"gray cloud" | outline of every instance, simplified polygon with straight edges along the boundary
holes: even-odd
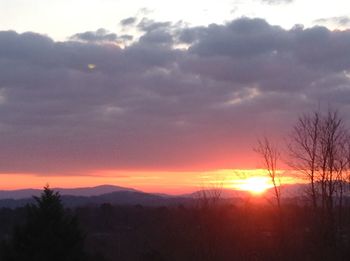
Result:
[[[119,35],[119,39],[127,41],[131,41],[135,38],[131,35],[125,34],[120,36]]]
[[[117,40],[118,39],[116,34],[112,33],[109,33],[106,29],[102,28],[99,29],[95,31],[89,31],[81,33],[78,33],[70,37],[70,39],[75,40],[77,40],[89,42],[113,42]]]
[[[343,111],[349,111],[350,83],[350,31],[332,31],[324,27],[303,28],[298,26],[290,30],[271,25],[261,19],[242,18],[225,24],[182,28],[177,25],[145,20],[141,26],[144,35],[123,49],[115,45],[95,44],[105,42],[106,31],[85,37],[72,38],[80,41],[56,42],[45,36],[33,33],[18,34],[12,31],[0,31],[0,145],[0,171],[46,173],[83,173],[97,169],[173,169],[195,170],[204,169],[257,167],[251,149],[254,145],[256,136],[263,132],[278,136],[287,132],[299,113],[315,108],[320,104],[331,104]],[[174,47],[184,43],[189,49],[178,49]]]
[[[136,17],[127,17],[129,18],[122,19],[120,22],[121,25],[124,26],[128,26],[132,25],[136,23],[137,19]]]
[[[288,47],[289,42],[287,32],[281,28],[276,26],[270,26],[265,20],[259,19],[242,18],[223,26],[214,24],[210,25],[206,28],[194,28],[192,38],[197,36],[197,42],[191,46],[190,51],[202,56],[211,55],[222,55],[234,57],[241,57],[254,56],[270,52],[276,50],[281,50]],[[186,43],[189,43],[190,28],[188,29]],[[180,39],[185,37],[180,35]]]
[[[166,28],[165,29],[171,28],[169,27],[173,24],[170,22],[158,22],[151,19],[145,18],[143,18],[137,26],[139,29],[145,32],[155,31],[158,30]]]

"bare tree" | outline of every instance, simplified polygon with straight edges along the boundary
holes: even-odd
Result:
[[[320,180],[322,191],[322,208],[326,215],[327,221],[333,227],[335,204],[341,213],[343,197],[343,191],[345,179],[344,174],[348,165],[347,158],[347,147],[344,146],[347,142],[349,136],[344,124],[337,111],[329,111],[322,119],[322,124],[319,148],[318,160],[320,164],[321,176],[320,174],[321,180]]]
[[[293,160],[290,164],[294,169],[303,173],[310,182],[310,189],[307,193],[310,195],[313,208],[316,209],[318,204],[317,199],[317,195],[318,193],[316,183],[318,167],[317,162],[317,153],[320,136],[321,122],[320,115],[317,111],[312,114],[300,116],[294,128],[290,137],[290,142],[288,145],[291,156]]]
[[[272,144],[266,136],[262,139],[258,139],[258,144],[255,150],[262,157],[264,164],[266,170],[273,186],[276,205],[277,205],[277,210],[276,212],[277,216],[276,225],[277,231],[276,229],[279,245],[278,249],[280,250],[284,249],[285,243],[285,235],[284,231],[283,218],[281,204],[281,182],[280,178],[278,174],[277,163],[279,159],[280,155],[278,151],[277,147]],[[279,251],[275,254],[281,255],[283,253]]]
[[[279,158],[280,155],[276,147],[272,145],[270,141],[265,137],[262,139],[258,139],[258,144],[255,150],[262,158],[264,163],[264,165],[273,185],[275,198],[278,209],[281,210],[281,181],[277,171],[277,162]]]
[[[320,207],[320,214],[321,222],[324,226],[325,232],[328,238],[332,241],[334,239],[336,210],[338,210],[338,223],[339,227],[342,213],[344,189],[345,183],[348,179],[350,153],[349,138],[349,134],[343,120],[337,111],[331,110],[324,114],[317,112],[300,117],[293,129],[289,145],[289,149],[292,160],[291,166],[302,173],[310,182],[310,188],[309,193],[315,213],[319,213],[318,207]]]

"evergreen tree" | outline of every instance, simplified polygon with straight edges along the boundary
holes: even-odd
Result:
[[[40,197],[35,197],[35,204],[27,205],[27,217],[24,225],[16,227],[14,233],[12,240],[8,244],[4,253],[4,260],[18,260],[25,261],[29,260],[42,261],[78,261],[86,259],[83,248],[84,239],[76,218],[67,214],[64,209],[58,192],[54,192],[47,185]]]

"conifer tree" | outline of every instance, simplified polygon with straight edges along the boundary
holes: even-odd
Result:
[[[18,260],[25,261],[29,260],[44,261],[78,261],[86,259],[83,248],[84,238],[80,229],[76,218],[67,214],[63,207],[59,193],[50,189],[46,186],[40,197],[34,197],[36,203],[27,206],[27,215],[25,224],[21,226],[16,227],[12,238],[4,252],[4,260]]]

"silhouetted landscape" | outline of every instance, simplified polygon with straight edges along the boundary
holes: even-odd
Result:
[[[179,204],[187,204],[192,205],[197,199],[202,197],[203,193],[210,195],[210,189],[204,190],[199,190],[189,194],[173,195],[151,193],[147,193],[134,189],[121,187],[110,185],[103,185],[101,186],[85,188],[66,189],[54,188],[52,189],[60,193],[62,202],[65,207],[77,207],[89,205],[99,205],[107,202],[116,205],[135,205],[140,204],[146,206],[169,206]],[[0,208],[11,208],[24,207],[26,204],[34,202],[33,196],[39,196],[42,191],[38,189],[25,189],[21,190],[14,190],[0,191]],[[246,199],[247,197],[251,197],[249,192],[231,189],[226,189],[220,188],[220,201],[228,201],[232,203],[242,204]],[[295,201],[293,202],[303,201],[302,193],[307,185],[303,184],[297,184],[293,185],[287,185],[284,187],[285,201]],[[266,194],[266,198],[270,198],[272,193],[271,188]]]
[[[282,202],[282,217],[280,221],[276,207],[269,203],[268,198],[241,193],[234,198],[221,196],[214,198],[211,191],[201,191],[185,196],[158,196],[124,188],[109,186],[102,186],[97,188],[62,190],[61,193],[75,194],[75,196],[60,195],[52,190],[47,189],[56,202],[45,201],[44,195],[35,198],[18,200],[23,206],[2,206],[0,210],[0,236],[2,243],[2,256],[4,260],[33,260],[39,256],[30,256],[31,251],[16,248],[18,242],[10,243],[14,240],[25,240],[17,234],[24,230],[26,240],[34,244],[44,244],[39,240],[55,241],[54,237],[62,237],[61,233],[52,232],[45,224],[51,221],[52,217],[45,221],[45,217],[50,217],[50,212],[70,217],[75,220],[74,226],[81,235],[76,237],[81,245],[80,259],[72,259],[73,253],[67,260],[268,260],[347,260],[350,254],[350,201],[346,197],[341,216],[337,217],[337,224],[341,220],[341,228],[330,242],[321,218],[312,212],[309,205],[296,195]],[[32,208],[45,214],[38,225],[34,225],[36,221]],[[6,256],[13,246],[15,253],[24,251],[28,259],[20,259],[20,255]],[[54,211],[57,201],[63,212]],[[51,252],[67,250],[52,248]],[[37,230],[33,231],[27,227],[35,226]],[[226,191],[226,196],[232,194]],[[78,251],[75,248],[69,251]],[[112,190],[116,191],[103,194]],[[80,193],[86,196],[78,196]]]

